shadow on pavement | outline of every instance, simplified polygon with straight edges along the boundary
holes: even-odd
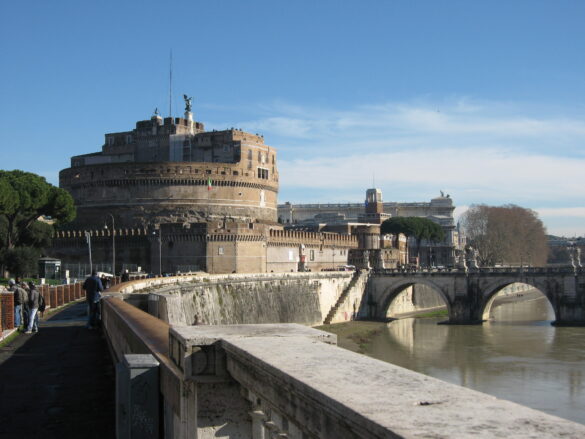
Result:
[[[0,350],[0,438],[115,438],[115,380],[114,369],[106,342],[99,330],[89,330],[85,328],[85,302],[80,302],[52,315],[45,321],[41,322],[39,332],[32,335],[20,335]]]

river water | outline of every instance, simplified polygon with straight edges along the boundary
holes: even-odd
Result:
[[[561,417],[585,424],[585,328],[554,327],[549,324],[554,318],[553,310],[546,298],[542,296],[537,299],[514,303],[505,303],[492,310],[493,320],[480,325],[437,325],[443,318],[412,318],[397,320],[387,324],[379,324],[369,331],[368,341],[361,340],[359,351],[368,355],[418,372],[528,406]],[[350,322],[344,331],[350,338],[338,332],[341,346],[352,338],[352,330],[359,331],[360,322]]]

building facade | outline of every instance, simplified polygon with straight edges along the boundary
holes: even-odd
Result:
[[[314,227],[315,224],[319,224],[318,230],[340,230],[347,225],[365,223],[381,224],[385,219],[392,217],[421,217],[429,219],[440,225],[446,234],[443,242],[429,242],[422,240],[420,248],[420,265],[427,266],[453,266],[458,252],[462,250],[460,233],[455,223],[453,214],[455,209],[452,198],[448,195],[442,194],[428,202],[411,202],[407,203],[389,202],[383,202],[381,189],[367,189],[365,203],[293,204],[287,202],[278,206],[278,219],[285,227],[298,228]],[[416,241],[412,237],[408,241],[411,257],[416,246]]]

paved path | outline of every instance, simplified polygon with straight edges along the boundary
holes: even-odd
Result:
[[[29,335],[22,334],[0,350],[0,438],[29,439],[44,438],[115,438],[115,372],[102,331],[85,329],[85,302],[80,302],[65,308],[41,322],[38,334]]]

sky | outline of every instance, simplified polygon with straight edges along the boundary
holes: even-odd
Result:
[[[101,150],[105,133],[130,130],[138,120],[149,119],[157,107],[163,116],[183,114],[183,93],[193,97],[193,115],[209,129],[237,128],[264,135],[266,144],[277,148],[280,179],[279,203],[363,202],[367,188],[380,187],[384,201],[428,202],[442,191],[453,198],[458,216],[473,204],[516,204],[536,211],[551,235],[585,236],[585,2],[580,0],[430,1],[367,0],[227,1],[42,1],[0,2],[0,144],[3,169],[19,169],[40,174],[57,186],[59,170],[69,167],[71,156]],[[172,98],[169,104],[169,67],[172,50]]]

